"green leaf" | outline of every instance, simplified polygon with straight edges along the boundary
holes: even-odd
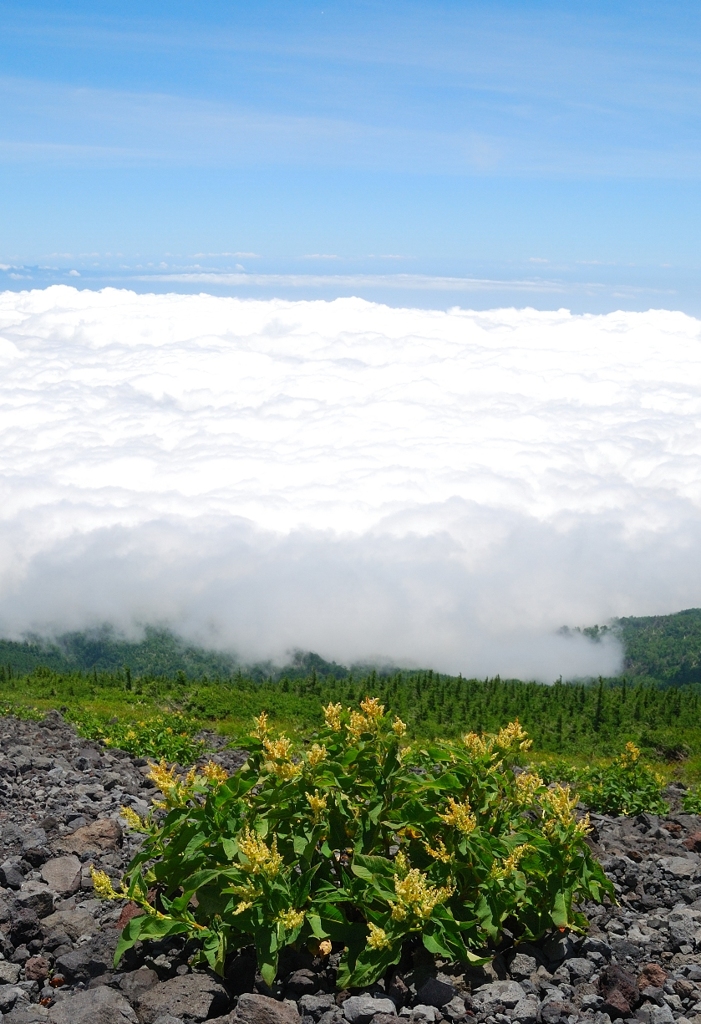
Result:
[[[551,916],[554,924],[559,928],[565,928],[569,923],[569,917],[567,907],[565,892],[559,891],[555,897],[553,908],[551,911]]]

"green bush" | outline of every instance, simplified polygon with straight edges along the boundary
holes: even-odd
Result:
[[[389,718],[376,698],[365,698],[358,711],[331,704],[324,711],[326,725],[314,742],[296,753],[286,736],[271,736],[264,712],[247,743],[250,755],[245,766],[230,779],[217,765],[179,777],[162,762],[151,773],[163,796],[160,809],[145,823],[126,810],[132,825],[146,833],[143,848],[127,869],[121,893],[114,893],[107,876],[95,873],[96,891],[105,897],[131,897],[146,911],[124,927],[115,960],[138,940],[180,933],[200,939],[200,959],[222,974],[228,953],[254,942],[263,979],[272,984],[283,947],[305,945],[320,955],[343,949],[338,981],[344,987],[370,984],[400,959],[405,941],[420,936],[427,951],[452,960],[485,962],[506,925],[518,937],[534,939],[552,927],[582,929],[587,921],[574,905],[587,898],[599,901],[614,890],[584,842],[589,825],[573,815],[574,800],[567,787],[546,788],[537,774],[512,770],[530,743],[516,721],[495,735],[467,734],[460,743],[437,742],[418,749],[403,746],[404,723]]]
[[[645,811],[658,814],[668,813],[669,808],[662,796],[664,780],[640,760],[640,749],[629,741],[622,753],[606,766],[593,766],[577,772],[573,782],[582,801],[592,810],[600,813],[633,815]]]
[[[81,736],[99,741],[106,746],[125,750],[137,757],[163,758],[181,764],[190,764],[201,755],[204,749],[204,743],[194,738],[193,733],[197,728],[196,723],[177,712],[161,714],[134,721],[120,720],[110,716],[93,714],[77,709],[71,709],[66,714],[67,719],[72,722]]]
[[[694,814],[701,814],[701,785],[687,789],[682,796],[682,808],[685,813]]]

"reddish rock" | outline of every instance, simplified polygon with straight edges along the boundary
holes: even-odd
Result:
[[[638,988],[641,990],[649,986],[661,988],[669,975],[660,965],[653,963],[649,963],[644,966],[638,979]]]
[[[59,848],[79,856],[92,851],[100,851],[104,852],[114,850],[121,846],[123,834],[121,827],[115,819],[101,819],[77,829],[74,833],[63,837],[56,844]]]
[[[134,917],[142,915],[143,911],[135,902],[128,902],[123,908],[116,924],[116,928],[121,931]]]
[[[640,995],[637,981],[634,975],[617,965],[609,964],[602,970],[599,982],[599,990],[604,999],[604,1004],[601,1008],[603,1012],[614,1018],[622,1017],[627,1018],[632,1016],[632,1012],[640,1000]]]
[[[688,850],[692,852],[701,852],[701,832],[696,832],[691,834],[683,841],[682,845]]]
[[[26,980],[41,982],[48,978],[50,967],[49,961],[44,956],[35,956],[30,958],[26,961],[24,969]]]

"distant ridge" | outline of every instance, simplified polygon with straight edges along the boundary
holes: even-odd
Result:
[[[284,669],[268,661],[245,666],[233,655],[189,643],[167,629],[146,626],[143,640],[131,641],[120,636],[110,625],[98,629],[66,633],[52,640],[31,636],[22,641],[0,640],[0,666],[13,675],[25,675],[42,666],[59,673],[83,672],[114,673],[127,668],[136,676],[151,677],[184,675],[189,678],[228,679],[245,667],[247,678],[276,678],[284,672],[290,679],[305,677],[315,671],[320,675],[344,678],[351,674],[349,669],[309,652],[295,652]]]
[[[269,661],[246,666],[233,655],[189,643],[165,628],[147,627],[142,640],[128,641],[108,625],[99,629],[67,633],[51,641],[33,635],[22,641],[0,640],[0,666],[14,675],[24,675],[41,666],[63,673],[94,671],[112,673],[128,668],[135,675],[149,677],[184,675],[189,678],[228,679],[244,669],[249,679],[304,678],[313,673],[343,679],[359,668],[377,668],[381,674],[391,673],[393,666],[345,666],[326,661],[315,653],[296,651],[284,668]],[[621,639],[625,652],[623,674],[630,680],[652,682],[664,686],[676,686],[701,682],[701,609],[693,608],[666,615],[616,618],[607,624],[575,630],[597,641],[612,633]]]

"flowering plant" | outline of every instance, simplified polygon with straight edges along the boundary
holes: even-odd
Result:
[[[270,985],[275,978],[280,951],[287,945],[305,944],[324,957],[334,948],[343,951],[337,981],[342,986],[369,985],[400,959],[406,941],[419,935],[429,952],[454,960],[485,962],[506,924],[519,937],[535,938],[551,927],[582,929],[587,922],[574,908],[579,899],[600,900],[613,889],[585,843],[588,821],[574,818],[574,798],[566,787],[547,788],[536,773],[513,770],[530,743],[517,721],[493,735],[468,734],[459,742],[437,742],[421,748],[403,747],[404,723],[387,715],[376,698],[366,698],[357,710],[331,704],[324,709],[325,727],[311,744],[296,751],[288,738],[272,734],[265,712],[257,718],[246,765],[229,779],[216,765],[180,777],[164,763],[152,767],[152,777],[161,791],[160,809],[147,821],[130,821],[147,834],[144,845],[127,870],[122,892],[146,910],[128,923],[120,938],[116,960],[137,940],[182,932],[200,938],[202,959],[222,974],[228,953],[254,942],[263,979]]]
[[[592,810],[600,813],[633,815],[643,812],[666,814],[669,808],[662,795],[665,779],[642,761],[640,749],[633,742],[628,742],[622,752],[607,765],[592,765],[577,773],[574,784],[583,802]]]

